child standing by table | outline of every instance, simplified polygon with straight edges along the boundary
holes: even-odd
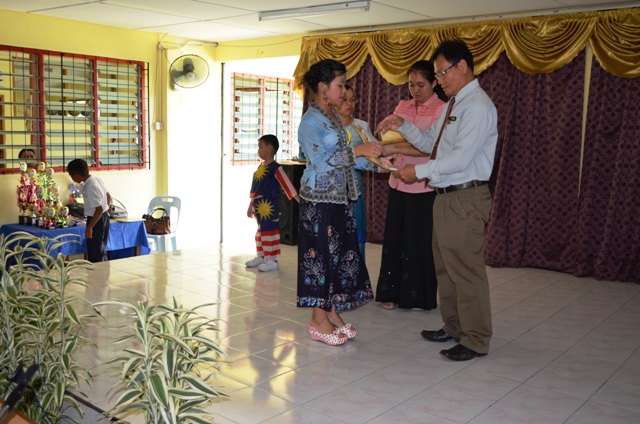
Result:
[[[297,191],[282,168],[275,160],[275,156],[279,148],[279,143],[277,137],[273,135],[264,135],[258,141],[258,155],[263,162],[254,173],[250,196],[251,201],[247,211],[247,216],[251,218],[255,216],[258,223],[258,229],[255,237],[257,253],[257,257],[247,262],[246,267],[258,267],[258,271],[273,271],[279,269],[278,261],[280,254],[279,203],[281,186],[289,199],[295,198],[299,202],[299,197]]]
[[[91,176],[86,161],[79,159],[75,159],[70,162],[67,167],[67,171],[69,175],[75,183],[83,183],[81,189],[84,200],[84,209],[87,220],[85,234],[87,241],[87,246],[88,260],[91,262],[98,262],[107,261],[106,250],[110,225],[109,217],[107,211],[111,201],[111,197],[101,179]]]

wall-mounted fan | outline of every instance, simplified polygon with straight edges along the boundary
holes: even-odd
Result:
[[[188,88],[193,88],[198,86],[205,82],[209,75],[209,68],[207,62],[202,58],[196,55],[189,55],[191,54],[178,57],[170,66],[170,74],[172,82],[179,87]]]

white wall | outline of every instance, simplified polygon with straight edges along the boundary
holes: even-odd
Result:
[[[180,197],[182,204],[182,214],[179,225],[178,249],[217,245],[220,241],[220,185],[221,175],[220,156],[221,152],[220,143],[221,126],[220,119],[221,102],[220,79],[221,66],[213,61],[208,49],[185,48],[166,52],[171,62],[183,54],[196,54],[208,62],[210,68],[209,77],[202,85],[190,89],[170,87],[167,93],[167,102],[168,108],[166,122],[168,145],[168,193],[157,193],[174,195]]]

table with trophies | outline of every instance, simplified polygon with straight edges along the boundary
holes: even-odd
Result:
[[[106,248],[107,254],[110,260],[134,256],[150,254],[150,249],[143,220],[123,220],[112,220],[110,224],[109,236]],[[48,229],[30,225],[12,224],[5,224],[0,227],[0,233],[6,237],[17,232],[26,232],[41,238],[51,238],[62,235],[61,240],[68,242],[51,251],[51,256],[55,257],[61,253],[67,257],[87,253],[85,233],[85,226],[78,226],[63,228]]]
[[[84,221],[72,219],[68,207],[63,205],[60,199],[60,185],[53,180],[54,170],[41,161],[35,169],[30,167],[22,161],[19,166],[21,173],[16,193],[17,202],[19,210],[19,222],[15,224],[5,224],[0,227],[0,234],[6,237],[19,232],[25,232],[44,239],[51,239],[60,236],[60,241],[69,241],[52,249],[51,256],[56,257],[61,254],[67,257],[87,253]],[[116,259],[150,253],[148,238],[143,220],[124,218],[111,221],[108,240],[106,248],[109,259]]]

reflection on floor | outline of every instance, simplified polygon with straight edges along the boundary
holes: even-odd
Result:
[[[252,245],[244,247],[211,247],[119,260],[99,265],[90,277],[90,285],[79,293],[93,302],[109,298],[170,301],[173,296],[187,308],[209,302],[219,302],[205,311],[220,320],[218,339],[234,363],[222,365],[214,383],[232,396],[211,404],[217,423],[493,423],[639,423],[640,415],[640,285],[582,279],[551,271],[527,269],[488,269],[493,310],[494,335],[489,356],[462,363],[451,362],[438,355],[440,349],[453,346],[453,342],[433,345],[419,336],[421,329],[439,329],[442,324],[439,311],[383,310],[375,301],[342,316],[359,330],[357,338],[338,348],[310,340],[308,330],[310,311],[295,307],[297,247],[283,246],[280,271],[265,273],[245,268],[244,262],[253,257]],[[98,350],[84,352],[83,361],[97,366],[116,354],[122,347],[109,344],[118,334],[111,330],[93,328],[87,335],[98,343]],[[114,379],[99,365],[90,397],[105,410],[114,400],[104,398]],[[367,262],[374,286],[379,268],[380,246],[367,244]],[[111,325],[124,318],[112,310],[108,320]],[[139,417],[128,418],[141,423]]]

